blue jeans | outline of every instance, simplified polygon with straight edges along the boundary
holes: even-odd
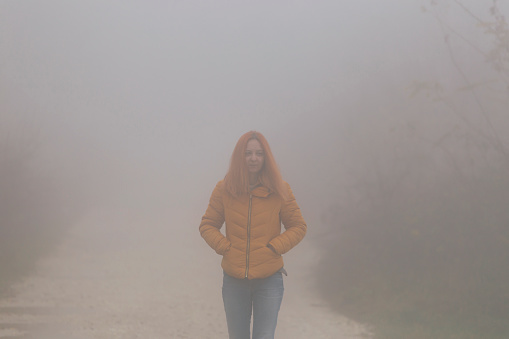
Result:
[[[253,316],[253,339],[273,339],[276,327],[278,314],[284,293],[283,278],[281,272],[276,273],[264,279],[240,279],[234,278],[224,273],[223,282],[222,293],[229,335],[229,339],[250,339],[250,328],[251,316]]]

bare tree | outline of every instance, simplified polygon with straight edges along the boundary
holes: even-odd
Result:
[[[507,99],[509,95],[509,27],[505,16],[500,9],[499,0],[492,0],[491,4],[486,8],[486,18],[473,12],[469,7],[459,0],[442,1],[430,0],[428,6],[423,6],[423,10],[432,14],[437,21],[442,33],[444,40],[452,65],[459,75],[462,83],[457,88],[447,89],[439,82],[415,82],[412,87],[412,96],[417,94],[424,93],[429,97],[445,105],[456,117],[466,129],[471,147],[478,147],[482,153],[487,147],[501,157],[509,167],[509,147],[503,138],[499,127],[493,120],[492,116],[494,111],[507,113]],[[483,41],[476,40],[451,24],[443,16],[443,8],[446,4],[451,9],[457,9],[469,19],[472,27],[476,27],[482,33]],[[461,57],[453,45],[460,43],[468,47],[470,52],[474,53],[481,57],[484,62],[464,65],[461,61]],[[474,103],[467,109],[475,114],[468,116],[463,100],[468,97]],[[445,151],[444,144],[447,140],[448,134],[433,143]]]

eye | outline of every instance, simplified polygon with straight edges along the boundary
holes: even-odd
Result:
[[[262,155],[263,157],[263,152],[257,152],[256,155],[261,157]]]

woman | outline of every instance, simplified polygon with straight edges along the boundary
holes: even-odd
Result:
[[[252,131],[241,136],[232,154],[229,170],[224,179],[217,184],[211,196],[209,204],[199,228],[202,237],[218,254],[223,256],[221,265],[224,272],[222,293],[230,339],[249,339],[251,315],[253,316],[253,339],[274,338],[278,314],[284,292],[282,273],[287,274],[284,269],[282,256],[300,242],[305,235],[307,227],[289,185],[283,181],[280,173],[265,137],[259,132]],[[225,222],[226,237],[219,231]],[[281,222],[286,230],[281,234]]]

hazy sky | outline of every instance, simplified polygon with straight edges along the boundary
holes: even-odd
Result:
[[[48,150],[48,167],[81,172],[89,185],[129,185],[149,187],[145,196],[159,198],[203,208],[216,181],[224,176],[231,152],[239,136],[251,129],[262,131],[270,141],[285,178],[316,212],[334,194],[334,180],[351,143],[374,142],[358,124],[373,125],[373,131],[392,122],[390,116],[377,113],[394,111],[393,118],[396,122],[405,104],[394,100],[408,97],[407,85],[416,80],[444,79],[453,76],[437,21],[421,9],[428,1],[389,0],[385,1],[212,1],[5,1],[0,2],[0,109],[5,121],[16,120],[15,126],[35,126]],[[454,23],[463,21],[445,10],[444,15]]]

